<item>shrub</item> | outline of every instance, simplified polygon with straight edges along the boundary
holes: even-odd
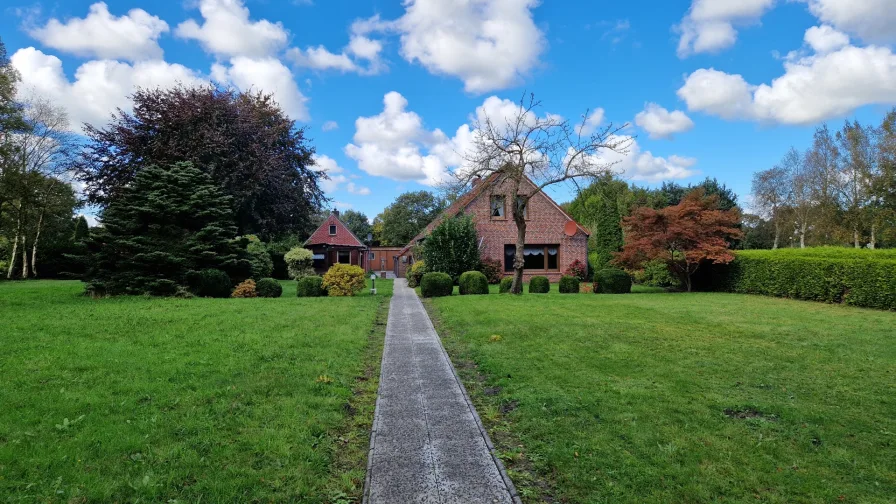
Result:
[[[326,295],[326,291],[322,288],[322,277],[312,275],[303,277],[297,281],[297,297],[320,297]]]
[[[562,293],[572,294],[576,294],[580,292],[580,282],[578,278],[574,276],[567,276],[569,275],[561,277],[559,285],[559,292]]]
[[[681,284],[680,280],[670,272],[667,263],[663,260],[657,259],[644,263],[643,269],[631,272],[635,283],[653,287],[672,288],[680,288]]]
[[[475,270],[480,264],[477,232],[471,216],[467,215],[462,215],[452,218],[446,219],[437,225],[422,244],[422,256],[425,261],[429,271],[447,273],[456,282],[463,272]]]
[[[272,278],[262,278],[256,282],[256,290],[259,297],[268,298],[278,298],[282,296],[282,292],[283,290],[281,284],[276,280]]]
[[[453,280],[449,274],[438,272],[431,272],[423,275],[420,285],[422,294],[425,298],[449,296],[453,293]]]
[[[581,260],[575,259],[570,265],[567,269],[564,274],[567,276],[573,277],[580,281],[586,281],[587,277],[587,267]]]
[[[529,288],[529,293],[548,293],[550,290],[550,283],[547,277],[541,276],[535,276],[530,279]]]
[[[249,261],[251,265],[251,272],[252,278],[257,280],[271,276],[274,267],[272,259],[265,244],[259,240],[257,236],[253,235],[249,235],[243,238],[248,239],[247,249]]]
[[[299,247],[295,247],[284,255],[284,260],[287,266],[287,271],[290,278],[297,280],[305,276],[314,275],[313,264],[313,252],[307,249]]]
[[[222,298],[226,298],[230,296],[232,289],[232,283],[230,277],[223,271],[215,269],[205,269],[195,274],[192,282],[196,295],[201,297]]]
[[[426,263],[422,260],[418,260],[411,266],[407,274],[408,287],[414,288],[420,285],[420,282],[423,276],[427,272]]]
[[[594,285],[593,289],[594,293],[615,294],[630,293],[632,282],[631,278],[625,271],[614,268],[605,268],[596,273],[594,279]]]
[[[506,276],[500,280],[499,291],[501,293],[509,293],[512,287],[513,280],[513,276]]]
[[[489,285],[485,274],[478,271],[469,271],[462,274],[459,279],[459,291],[460,295],[480,295],[489,293]]]
[[[489,257],[481,260],[479,270],[481,272],[485,275],[489,284],[499,284],[503,277],[503,268],[500,260]]]
[[[716,290],[836,303],[879,309],[896,310],[896,259],[870,251],[866,252],[831,249],[808,249],[804,253],[787,250],[767,251],[742,251],[737,253],[735,261],[726,266],[713,266],[713,283]]]
[[[334,264],[323,277],[322,287],[327,290],[329,296],[341,297],[344,296],[353,296],[360,291],[366,286],[364,270],[358,266],[343,264]]]
[[[256,283],[253,279],[248,279],[239,284],[234,290],[231,295],[232,298],[253,298],[257,297]]]

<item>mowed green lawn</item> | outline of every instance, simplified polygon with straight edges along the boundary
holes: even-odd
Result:
[[[458,365],[526,502],[539,502],[548,494],[570,503],[688,503],[723,502],[826,503],[896,503],[896,313],[779,299],[729,294],[697,294],[559,295],[554,284],[551,294],[468,296],[433,299],[430,304],[446,346]],[[464,369],[471,359],[479,369]]]
[[[294,282],[287,282],[281,299],[165,299],[134,297],[93,300],[80,295],[84,287],[78,282],[44,281],[0,284],[0,502],[323,502],[357,490],[364,482],[363,460],[348,474],[334,474],[333,461],[343,442],[335,438],[346,422],[347,404],[369,353],[378,309],[391,292],[391,282],[377,282],[380,295],[349,298],[296,299]],[[362,453],[366,452],[368,438],[361,435]]]

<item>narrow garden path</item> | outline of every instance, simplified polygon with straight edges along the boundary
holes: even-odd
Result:
[[[493,452],[493,447],[462,385],[420,300],[404,279],[396,279],[386,330],[385,346],[369,456],[364,502],[372,504],[435,503],[506,503],[519,502],[513,486]]]

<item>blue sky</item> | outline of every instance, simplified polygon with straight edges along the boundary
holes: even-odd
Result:
[[[341,1],[307,0],[210,0],[159,2],[140,0],[18,2],[11,0],[0,18],[0,33],[24,79],[23,92],[41,94],[67,108],[73,121],[101,124],[115,106],[128,107],[126,97],[134,85],[159,85],[212,79],[242,88],[252,87],[272,91],[290,115],[308,129],[323,169],[329,169],[328,195],[343,209],[351,207],[374,217],[402,191],[430,188],[455,162],[464,145],[464,129],[478,113],[498,114],[527,91],[536,93],[546,111],[576,120],[589,109],[603,122],[630,123],[636,147],[617,167],[628,179],[650,186],[666,179],[689,183],[712,175],[748,197],[752,172],[772,166],[791,145],[807,148],[814,128],[825,121],[837,126],[847,117],[876,123],[896,101],[896,16],[890,0],[703,0],[604,2],[589,1],[477,0]],[[571,198],[571,187],[551,191],[560,202]]]

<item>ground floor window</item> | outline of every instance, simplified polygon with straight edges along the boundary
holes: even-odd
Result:
[[[531,245],[527,244],[524,248],[524,270],[529,271],[555,271],[559,270],[559,245]],[[516,245],[505,245],[505,272],[512,272],[515,253],[516,253]]]
[[[351,258],[351,251],[343,250],[339,250],[341,251],[337,251],[337,263],[344,264],[350,264]]]

